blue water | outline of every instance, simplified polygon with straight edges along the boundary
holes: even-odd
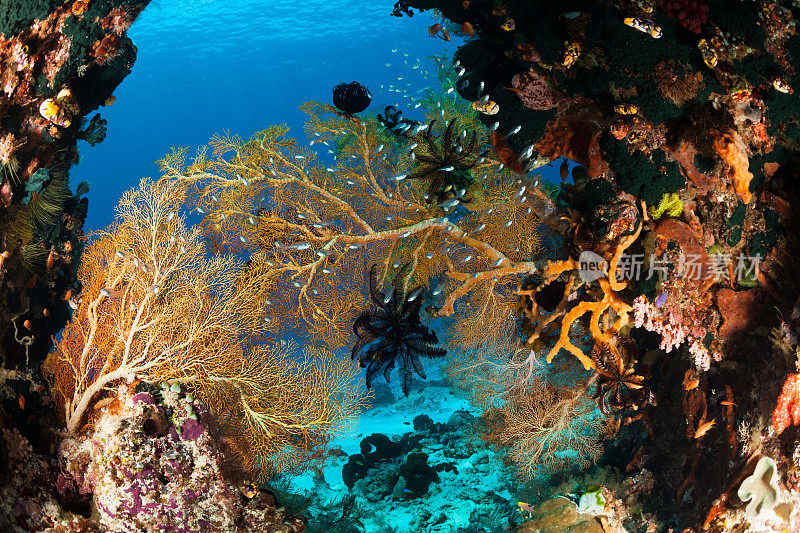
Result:
[[[108,121],[107,140],[93,148],[81,142],[81,163],[72,171],[72,184],[87,179],[91,184],[89,214],[84,228],[88,231],[102,229],[112,222],[116,203],[123,191],[135,186],[141,178],[159,176],[154,161],[168,152],[171,146],[190,146],[190,153],[207,142],[212,135],[226,130],[244,137],[275,123],[288,123],[293,137],[304,140],[302,129],[304,115],[297,109],[304,101],[317,100],[331,103],[331,88],[339,82],[358,80],[371,88],[375,112],[398,101],[398,94],[380,90],[380,86],[410,74],[413,59],[446,53],[452,55],[459,43],[457,39],[447,42],[429,37],[426,27],[434,22],[431,15],[420,14],[408,19],[389,16],[394,0],[285,2],[256,0],[157,0],[147,7],[128,32],[138,49],[138,57],[132,72],[115,91],[116,103],[99,111]]]

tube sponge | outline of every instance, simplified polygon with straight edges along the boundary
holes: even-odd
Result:
[[[744,502],[749,501],[745,511],[751,516],[756,516],[775,507],[778,502],[779,494],[777,466],[774,460],[768,457],[762,457],[757,464],[754,473],[743,481],[737,493],[739,498]]]

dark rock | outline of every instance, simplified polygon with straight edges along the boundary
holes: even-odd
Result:
[[[349,457],[347,462],[342,469],[342,480],[351,491],[356,481],[365,477],[369,469],[364,460],[364,457],[360,454],[354,454]]]
[[[360,444],[361,454],[366,464],[370,466],[380,461],[396,457],[402,454],[402,449],[400,445],[394,442],[385,435],[379,433],[375,433],[363,439]]]
[[[399,474],[405,479],[406,485],[406,489],[409,490],[410,497],[415,498],[426,494],[431,483],[439,481],[439,477],[435,469],[427,463],[428,454],[420,452],[413,452],[408,455],[405,462],[398,470]]]
[[[416,416],[413,420],[413,426],[415,431],[437,433],[441,432],[443,428],[443,424],[439,423],[434,423],[432,419],[427,415],[424,414]]]
[[[171,426],[165,412],[162,408],[154,408],[150,407],[144,411],[142,426],[142,430],[148,437],[162,437],[166,435]]]

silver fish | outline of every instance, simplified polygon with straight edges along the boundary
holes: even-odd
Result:
[[[459,203],[459,199],[455,198],[441,204],[443,208],[448,209],[457,206]]]
[[[406,300],[410,302],[413,301],[419,297],[422,292],[422,287],[417,287],[417,288],[413,290],[407,295]]]

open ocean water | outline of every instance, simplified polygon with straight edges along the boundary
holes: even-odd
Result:
[[[104,142],[92,148],[81,142],[81,163],[72,171],[72,184],[88,179],[91,185],[89,214],[84,228],[88,231],[102,229],[113,221],[114,208],[122,192],[138,184],[140,178],[159,176],[154,161],[166,154],[171,146],[189,146],[191,153],[217,133],[227,131],[245,137],[272,124],[288,123],[292,135],[304,142],[302,103],[313,100],[331,103],[331,90],[338,83],[356,80],[368,86],[373,94],[372,110],[382,111],[384,105],[401,103],[400,93],[380,90],[380,85],[397,84],[415,90],[426,81],[419,75],[412,79],[412,62],[433,55],[452,54],[461,42],[457,37],[449,42],[431,38],[426,31],[433,17],[428,14],[399,18],[390,16],[393,1],[330,1],[290,2],[254,0],[156,0],[144,10],[128,32],[138,49],[138,56],[132,72],[115,91],[116,103],[99,111],[108,121],[108,135]]]

